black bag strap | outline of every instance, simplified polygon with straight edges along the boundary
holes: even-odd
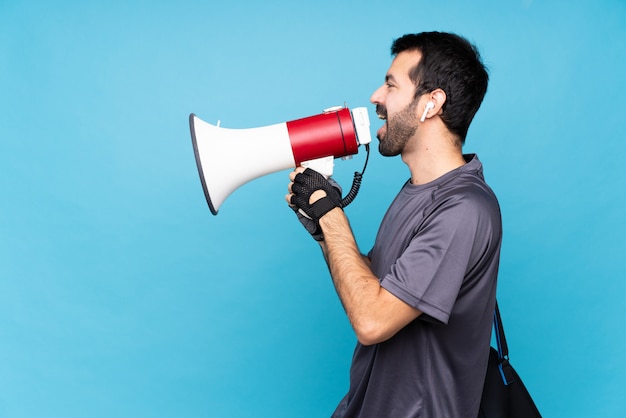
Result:
[[[508,347],[497,302],[496,302],[494,313],[494,326],[498,355],[498,367],[505,386],[515,381],[514,372],[509,362]]]

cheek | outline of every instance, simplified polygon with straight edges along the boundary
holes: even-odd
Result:
[[[406,109],[408,105],[412,102],[412,96],[405,94],[388,94],[386,101],[386,106],[390,112],[396,113]]]

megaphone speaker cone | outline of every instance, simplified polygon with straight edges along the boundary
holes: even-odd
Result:
[[[213,215],[217,215],[220,207],[226,198],[236,189],[250,180],[278,171],[295,167],[295,163],[287,129],[286,123],[282,123],[258,128],[242,129],[228,129],[212,125],[191,114],[189,120],[196,163],[201,180],[206,200]]]

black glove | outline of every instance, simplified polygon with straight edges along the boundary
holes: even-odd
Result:
[[[292,187],[292,192],[291,203],[300,221],[308,232],[312,235],[315,240],[322,241],[323,237],[319,223],[319,219],[329,211],[337,207],[342,208],[341,187],[331,178],[327,179],[322,175],[316,171],[311,169],[306,169],[305,171],[296,175]],[[312,204],[309,204],[311,195],[318,190],[323,190],[327,195]]]
[[[292,206],[292,209],[296,214],[299,221],[314,239],[319,242],[324,241],[324,237],[320,225],[304,214],[304,212],[300,209],[298,207]]]

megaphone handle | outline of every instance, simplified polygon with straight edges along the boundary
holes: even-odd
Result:
[[[348,206],[356,197],[360,189],[363,175],[367,167],[369,156],[369,144],[364,144],[366,152],[366,157],[363,169],[361,172],[355,172],[353,182],[351,188],[347,194],[342,200],[341,205],[342,208]],[[327,178],[332,176],[334,164],[334,156],[330,156],[317,159],[306,161],[301,164],[304,167],[313,169],[323,175]],[[308,218],[308,216],[302,211],[300,212]]]
[[[333,173],[334,161],[334,156],[329,156],[320,158],[306,161],[303,161],[300,165],[303,167],[313,169],[327,178],[331,177]],[[306,218],[311,219],[311,217],[305,213],[302,209],[299,209],[299,213]]]
[[[303,161],[301,164],[302,167],[309,168],[313,169],[327,178],[332,176],[333,172],[334,164],[334,158],[331,154],[331,156],[324,157],[307,161]]]

